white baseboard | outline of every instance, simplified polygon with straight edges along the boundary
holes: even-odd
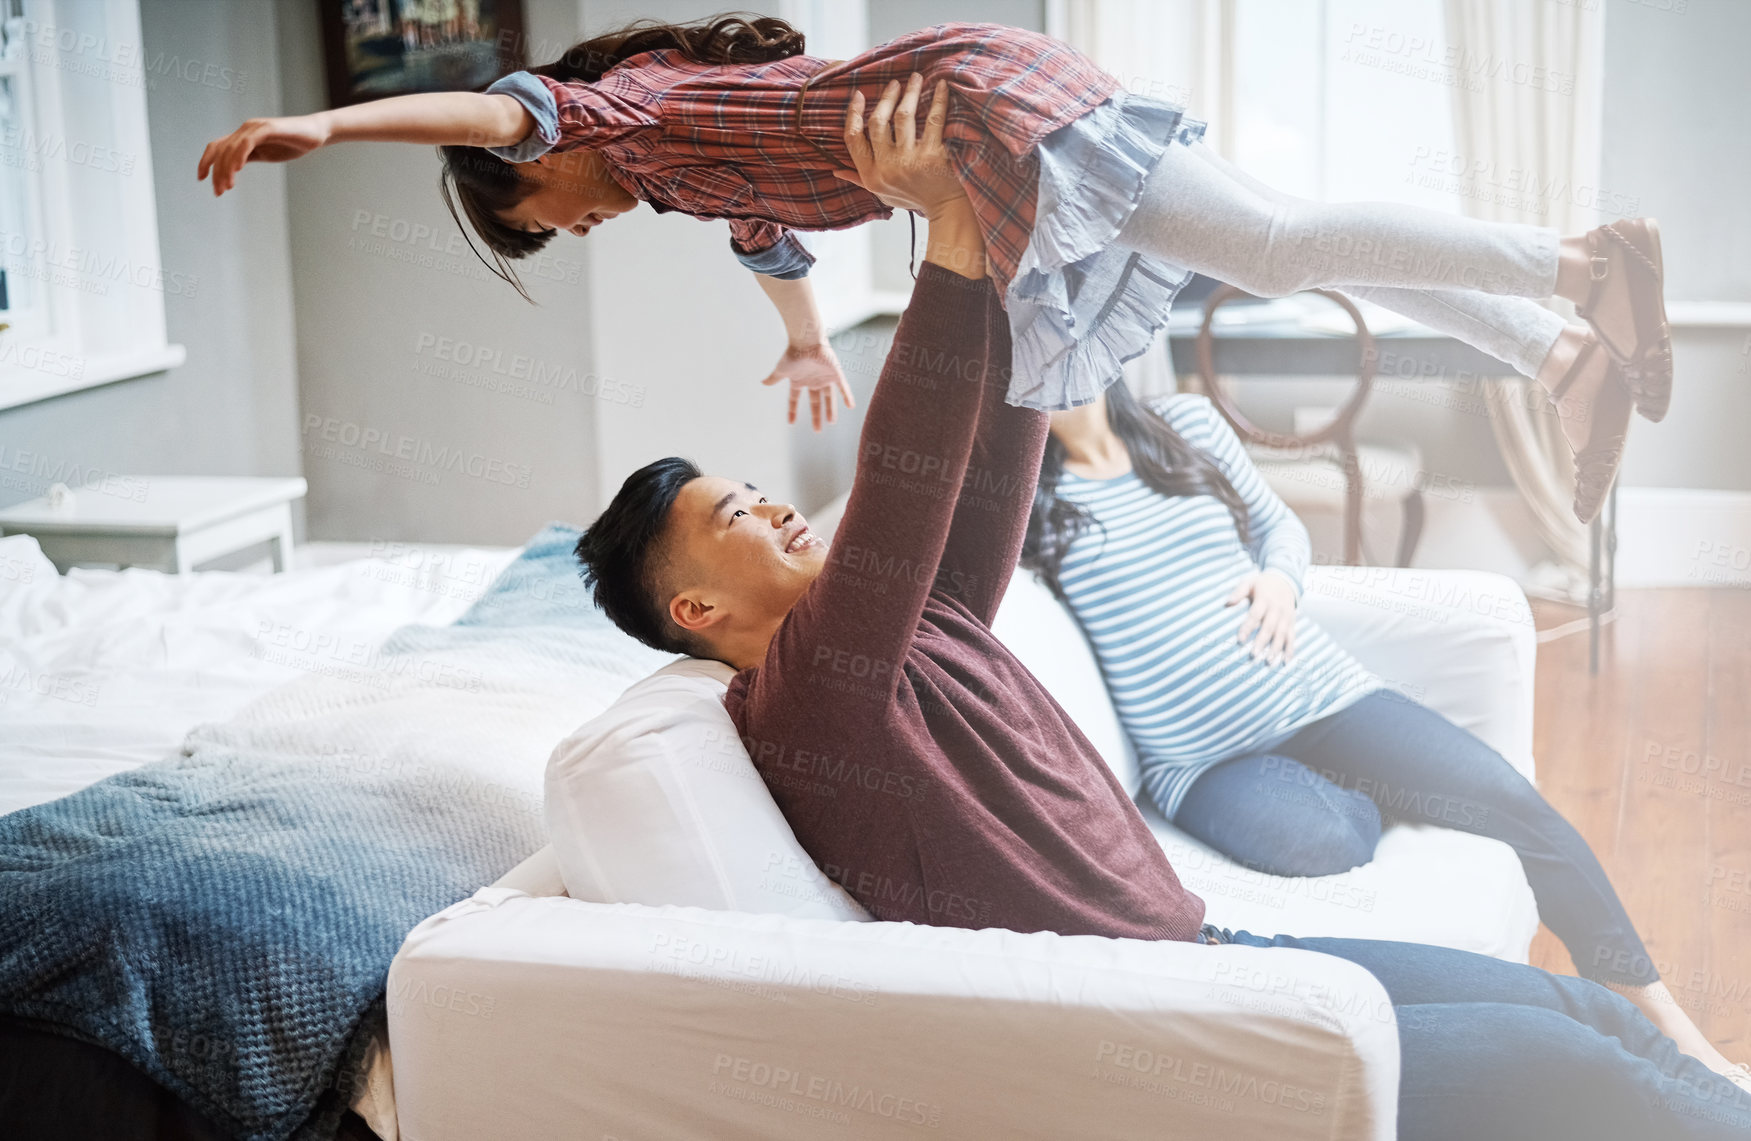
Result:
[[[1619,536],[1616,567],[1620,587],[1751,587],[1751,492],[1695,489],[1626,487],[1619,490]]]
[[[1667,303],[1667,314],[1670,325],[1676,329],[1701,328],[1751,328],[1751,303],[1741,302],[1697,301],[1676,301]]]

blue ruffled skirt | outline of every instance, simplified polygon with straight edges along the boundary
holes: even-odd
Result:
[[[1206,124],[1186,117],[1181,106],[1121,91],[1086,115],[1047,136],[1038,147],[1039,181],[1034,230],[1006,295],[1013,345],[1013,370],[1006,399],[1013,405],[1051,411],[1087,404],[1122,375],[1123,363],[1146,352],[1167,320],[1174,297],[1193,275],[1188,269],[1117,246],[1114,240],[1137,206],[1146,177],[1168,145],[1192,143],[1202,137]]]

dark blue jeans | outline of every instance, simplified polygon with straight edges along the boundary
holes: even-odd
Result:
[[[1507,761],[1472,734],[1429,709],[1394,692],[1382,690],[1304,728],[1267,751],[1225,760],[1197,776],[1172,820],[1177,827],[1246,866],[1274,875],[1313,876],[1339,873],[1371,860],[1384,819],[1441,825],[1507,842],[1518,853],[1543,921],[1565,944],[1580,974],[1596,981],[1640,986],[1660,977],[1603,868],[1578,832]]]
[[[1398,1134],[1401,1141],[1697,1141],[1751,1137],[1751,1095],[1683,1053],[1629,1002],[1597,983],[1462,951],[1408,943],[1322,938],[1264,937],[1205,928],[1207,939],[1256,947],[1291,947],[1333,955],[1362,965],[1384,985],[1396,1012],[1401,1052]]]

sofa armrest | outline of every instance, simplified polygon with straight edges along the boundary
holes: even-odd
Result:
[[[1073,1136],[1210,1136],[1230,1139],[1389,1138],[1394,1134],[1399,1066],[1396,1024],[1385,990],[1369,973],[1345,961],[1311,952],[820,920],[581,901],[488,887],[413,930],[390,969],[387,1001],[402,1135],[426,1141],[483,1137],[702,1137],[782,1139],[909,1137],[1054,1139]]]
[[[1397,690],[1430,707],[1481,738],[1531,780],[1535,775],[1532,754],[1536,637],[1529,604],[1516,582],[1502,575],[1479,571],[1325,566],[1311,569],[1302,603],[1306,613],[1325,628],[1337,642]]]

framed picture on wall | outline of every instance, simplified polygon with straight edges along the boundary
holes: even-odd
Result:
[[[320,9],[330,106],[339,106],[407,93],[479,89],[501,75],[526,65],[523,0],[315,0]]]

